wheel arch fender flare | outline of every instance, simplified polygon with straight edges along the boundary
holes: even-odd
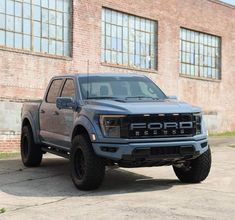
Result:
[[[86,132],[89,136],[90,140],[91,139],[91,135],[94,134],[95,134],[97,138],[97,133],[92,123],[91,122],[86,116],[82,115],[78,117],[75,122],[73,127],[71,137],[71,141],[73,141],[73,137],[74,138],[76,134],[80,134]]]
[[[23,126],[28,125],[30,126],[33,134],[34,142],[36,143],[40,143],[39,134],[38,136],[39,132],[39,129],[37,125],[34,123],[37,123],[33,118],[31,114],[30,113],[26,113],[26,114],[22,116],[21,132],[23,127]]]

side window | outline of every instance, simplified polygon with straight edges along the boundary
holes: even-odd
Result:
[[[50,87],[46,98],[46,102],[51,103],[55,103],[56,101],[56,97],[57,99],[60,88],[61,87],[62,79],[57,79],[53,81]]]
[[[75,98],[75,88],[74,81],[71,79],[67,79],[64,85],[62,92],[61,97],[71,97]]]

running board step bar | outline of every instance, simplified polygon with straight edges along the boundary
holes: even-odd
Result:
[[[43,148],[42,146],[42,151],[43,151],[54,154],[58,156],[59,156],[69,159],[70,157],[70,151],[69,151],[59,148],[52,146],[44,146]]]

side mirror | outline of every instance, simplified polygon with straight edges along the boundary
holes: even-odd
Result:
[[[178,100],[177,96],[167,96],[168,99],[174,100]]]
[[[71,97],[57,97],[56,101],[56,105],[58,109],[75,109],[77,106],[73,98]]]

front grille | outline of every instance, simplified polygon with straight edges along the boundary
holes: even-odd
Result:
[[[141,115],[129,116],[122,119],[121,124],[121,137],[132,138],[153,138],[176,137],[189,137],[195,135],[198,124],[194,118],[193,114],[188,113],[186,114],[163,114],[149,115],[145,116]]]

